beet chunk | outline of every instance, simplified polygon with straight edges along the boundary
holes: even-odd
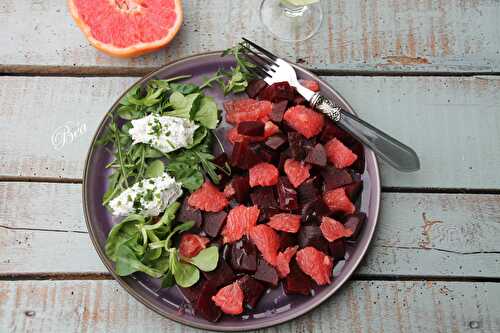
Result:
[[[331,140],[331,139],[336,138],[344,143],[346,139],[348,139],[352,140],[352,136],[348,133],[336,125],[335,125],[333,121],[329,119],[325,120],[325,125],[322,132],[320,136],[320,140],[322,143],[326,143]]]
[[[349,239],[352,240],[356,240],[366,219],[366,214],[361,212],[357,213],[347,215],[344,224],[345,227],[352,230],[353,233]]]
[[[310,295],[312,289],[314,285],[313,280],[307,275],[301,271],[296,262],[294,258],[290,263],[290,272],[287,276],[284,283],[284,290],[287,295],[295,294],[306,295]]]
[[[329,166],[321,171],[321,175],[324,181],[324,192],[326,192],[346,185],[352,183],[353,179],[350,173],[345,170],[341,169],[337,169],[334,167]]]
[[[290,86],[288,82],[277,82],[263,89],[259,94],[259,99],[263,100],[267,100],[274,103],[286,100],[287,101],[293,101],[295,97],[295,89]]]
[[[264,135],[264,131],[265,125],[263,122],[259,121],[242,121],[244,122],[240,122],[237,126],[237,130],[238,134],[254,137],[261,137]]]
[[[184,200],[179,212],[176,217],[176,221],[180,222],[193,221],[195,222],[194,228],[196,228],[194,230],[201,228],[203,221],[202,212],[198,209],[191,207],[188,203],[188,198],[187,196]]]
[[[306,100],[303,96],[299,95],[298,95],[294,98],[293,103],[295,105],[305,105],[307,101]]]
[[[363,186],[363,182],[360,180],[358,180],[346,186],[345,185],[345,189],[346,193],[352,202],[355,202],[358,198],[360,193],[361,193]]]
[[[245,237],[231,245],[231,250],[230,259],[231,265],[234,270],[238,272],[251,273],[255,272],[257,268],[257,250],[254,244],[248,241]]]
[[[265,145],[274,150],[277,150],[284,146],[287,142],[287,141],[286,137],[282,134],[277,134],[270,137],[265,141]]]
[[[262,90],[267,87],[267,83],[263,80],[261,79],[258,79],[250,81],[246,89],[246,92],[249,97],[253,99],[253,98],[257,97]]]
[[[300,205],[304,205],[314,200],[320,196],[320,192],[319,187],[318,180],[315,176],[303,182],[297,189],[299,201]]]
[[[278,232],[280,239],[280,241],[279,252],[284,251],[286,248],[294,246],[297,244],[297,239],[296,235],[291,233],[285,232]]]
[[[257,270],[253,276],[256,279],[267,284],[273,286],[271,287],[276,287],[278,283],[279,279],[278,274],[274,267],[273,267],[266,262],[263,258],[258,258]]]
[[[323,236],[319,226],[313,225],[303,225],[299,231],[298,238],[298,243],[301,248],[307,247],[308,246],[312,246],[321,251],[327,254],[329,247],[328,242]]]
[[[233,149],[231,157],[231,165],[243,169],[248,169],[262,161],[256,152],[251,149],[247,143],[242,142],[240,143],[235,143]]]
[[[278,199],[280,208],[284,210],[289,210],[287,211],[298,209],[298,204],[297,193],[289,181],[287,177],[280,177],[278,181],[277,186]]]
[[[215,287],[215,285],[209,281],[206,281],[203,285],[199,293],[199,296],[197,300],[194,304],[194,309],[196,314],[207,320],[212,322],[216,322],[220,318],[222,314],[219,307],[216,306],[211,297],[216,294],[218,287]]]
[[[321,221],[321,217],[330,215],[330,211],[328,207],[324,202],[321,197],[319,197],[305,204],[302,208],[302,219],[304,223],[315,224],[319,225]]]
[[[205,280],[201,280],[197,282],[197,283],[190,287],[186,288],[181,287],[177,284],[176,286],[187,301],[192,304],[195,304],[200,296],[200,293],[203,286],[206,282]]]
[[[271,120],[277,123],[279,123],[283,120],[283,116],[286,110],[288,105],[288,101],[282,101],[277,103],[273,103],[272,110],[272,111],[269,116]]]
[[[332,242],[329,242],[329,250],[330,254],[334,260],[334,262],[339,260],[343,260],[345,257],[345,253],[346,251],[345,246],[345,242],[344,238],[340,238]]]
[[[212,284],[215,290],[222,286],[226,285],[235,280],[236,277],[232,269],[226,262],[226,261],[221,258],[220,257],[217,268],[213,271],[209,272],[203,272],[204,277]]]
[[[239,284],[244,294],[244,302],[251,308],[255,308],[255,307],[262,296],[266,288],[265,289],[264,285],[255,279],[248,275],[244,275],[243,277],[238,280],[238,284]]]
[[[249,177],[247,176],[235,176],[231,182],[231,184],[233,188],[235,193],[234,196],[236,200],[240,203],[244,203],[248,200],[250,187],[249,182]]]
[[[205,213],[204,215],[204,219],[203,230],[208,236],[213,237],[213,238],[218,236],[226,220],[227,214],[224,210],[220,212],[214,213]]]
[[[325,149],[323,145],[319,143],[318,142],[307,154],[305,160],[305,162],[322,167],[326,166],[327,162],[327,158]]]
[[[256,187],[250,195],[253,205],[257,205],[260,208],[262,208],[277,207],[277,203],[273,187]]]
[[[300,134],[296,132],[289,132],[288,134],[288,138],[290,150],[290,155],[293,159],[297,160],[301,160],[304,159],[305,155],[304,144],[304,139],[301,134]]]

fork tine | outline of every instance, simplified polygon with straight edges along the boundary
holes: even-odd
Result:
[[[263,78],[270,77],[271,76],[258,65],[255,66],[257,67],[246,67],[249,71],[258,77]]]
[[[243,49],[251,53],[260,60],[268,65],[272,66],[272,65],[276,64],[274,62],[262,56],[253,50],[249,48],[244,44],[242,42],[241,46],[242,44]]]
[[[244,47],[245,50],[253,54],[251,56],[246,53],[241,53],[246,56],[247,59],[256,65],[262,68],[266,71],[268,72],[270,71],[275,72],[275,69],[271,66],[275,64],[271,61],[252,50],[248,48]]]
[[[249,44],[267,56],[271,59],[275,61],[275,60],[279,58],[275,56],[275,55],[268,51],[258,45],[243,37],[242,39]]]

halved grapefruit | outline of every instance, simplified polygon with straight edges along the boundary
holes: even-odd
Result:
[[[133,57],[157,50],[170,42],[179,30],[183,19],[182,5],[181,0],[68,0],[70,11],[77,24],[94,47],[112,56],[123,57]]]

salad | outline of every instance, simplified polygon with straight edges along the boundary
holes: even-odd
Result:
[[[182,82],[188,75],[162,80],[150,80],[145,87],[133,87],[121,101],[115,113],[111,115],[107,132],[98,142],[111,151],[113,159],[106,167],[110,169],[108,187],[101,201],[111,214],[121,219],[109,232],[105,248],[106,255],[114,262],[116,275],[126,276],[140,271],[161,281],[161,288],[178,287],[196,314],[210,321],[216,321],[223,315],[239,315],[256,307],[267,289],[282,285],[286,294],[312,295],[314,288],[332,283],[332,272],[335,264],[345,259],[346,244],[355,241],[367,216],[358,210],[364,167],[363,150],[361,144],[320,114],[311,109],[305,100],[286,82],[270,85],[253,77],[248,69],[252,66],[241,53],[241,46],[225,51],[224,56],[235,56],[237,66],[228,71],[220,70],[200,86]],[[214,99],[205,93],[205,88],[217,85],[227,97],[221,113]],[[318,91],[320,87],[316,81],[302,81],[312,90]]]

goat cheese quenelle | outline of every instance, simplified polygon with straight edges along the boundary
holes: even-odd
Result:
[[[169,116],[160,116],[155,114],[151,114],[145,117],[131,121],[132,127],[129,132],[133,140],[134,144],[141,143],[148,144],[154,148],[164,153],[168,153],[180,148],[185,148],[193,143],[194,133],[199,126],[187,119]]]
[[[133,185],[111,201],[109,205],[114,215],[119,216],[125,216],[131,213],[139,214],[146,216],[157,216],[182,195],[181,184],[177,182],[169,174],[165,173],[159,177],[145,179]],[[147,144],[164,153],[168,153],[178,149],[187,147],[193,143],[194,133],[199,126],[193,122],[183,118],[151,114],[145,117],[131,121],[132,127],[129,131],[134,144],[143,143]]]
[[[124,191],[110,202],[109,206],[112,210],[113,215],[120,216],[125,216],[132,213],[139,213],[144,216],[157,216],[180,197],[182,194],[181,184],[177,182],[165,172],[162,176],[142,180]]]

